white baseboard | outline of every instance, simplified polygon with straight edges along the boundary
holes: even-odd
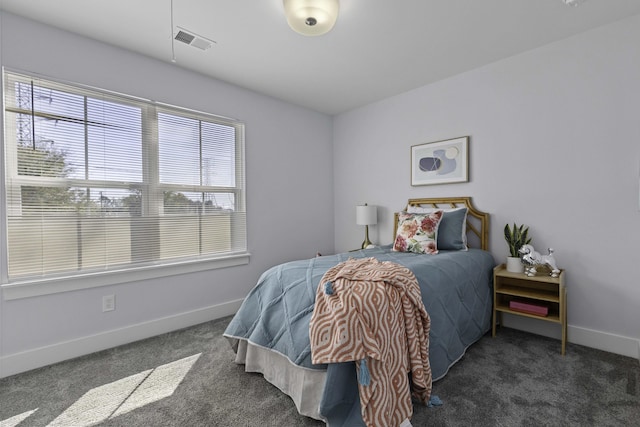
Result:
[[[618,335],[577,327],[573,327],[568,325],[568,336],[570,342],[605,351],[637,359],[640,361],[640,340]]]
[[[136,341],[235,314],[239,308],[243,300],[236,300],[230,302],[174,315],[97,334],[5,356],[0,358],[0,378],[12,375],[73,358]]]
[[[225,303],[117,329],[19,353],[0,357],[0,378],[28,371],[37,368],[154,336],[235,314],[244,300],[241,299]],[[640,360],[640,340],[594,330],[568,325],[568,342],[606,351]],[[505,314],[504,319],[505,326],[553,338],[560,339],[560,329],[555,325],[538,321],[532,322],[518,316],[512,316]]]
[[[640,364],[640,340],[632,338],[604,332],[570,325],[567,326],[567,341],[571,343],[577,344],[637,359]],[[561,340],[561,333],[559,325],[536,320],[532,321],[526,318],[505,314],[503,317],[505,326]]]

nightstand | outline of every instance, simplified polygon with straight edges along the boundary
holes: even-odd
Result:
[[[502,313],[508,313],[560,324],[562,333],[561,354],[565,354],[567,331],[566,289],[564,280],[565,274],[563,269],[556,278],[546,275],[527,276],[523,273],[514,273],[506,271],[506,265],[502,264],[494,268],[493,277],[494,291],[492,331],[492,336],[496,336],[496,322],[502,323]]]

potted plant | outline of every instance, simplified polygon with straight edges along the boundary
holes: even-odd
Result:
[[[531,238],[528,237],[529,228],[522,225],[518,226],[514,223],[512,229],[509,224],[506,224],[504,228],[504,235],[509,247],[509,255],[507,258],[507,271],[514,272],[523,272],[524,268],[520,258],[519,250],[522,246],[531,242]]]

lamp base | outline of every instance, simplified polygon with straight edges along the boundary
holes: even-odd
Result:
[[[365,239],[362,244],[362,247],[360,248],[364,249],[369,246],[373,244],[372,243],[369,239],[368,232],[368,225],[366,225],[365,228]]]

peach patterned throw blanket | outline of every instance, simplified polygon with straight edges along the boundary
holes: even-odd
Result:
[[[351,259],[337,265],[326,272],[317,289],[316,302],[310,325],[310,334],[313,363],[319,364],[356,361],[363,419],[368,427],[397,426],[411,418],[413,411],[411,395],[427,405],[431,392],[431,372],[428,355],[430,320],[422,301],[419,286],[415,277],[409,269],[389,261],[381,262],[373,258]],[[409,382],[409,372],[411,376],[411,386]]]

